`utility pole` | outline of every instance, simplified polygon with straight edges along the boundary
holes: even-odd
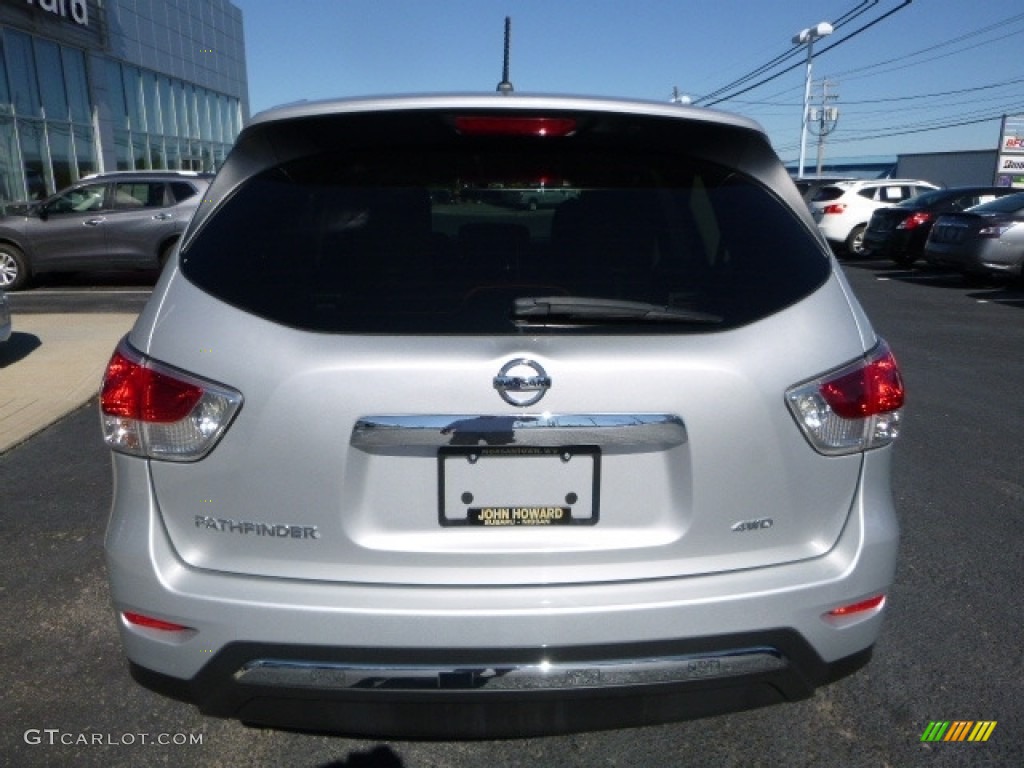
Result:
[[[808,116],[808,120],[810,131],[818,137],[817,148],[816,175],[822,176],[824,152],[825,137],[834,131],[838,122],[839,112],[838,107],[829,106],[829,103],[838,99],[838,94],[830,93],[829,88],[836,85],[826,79],[821,81],[821,107],[811,108]],[[810,128],[811,123],[816,127]]]

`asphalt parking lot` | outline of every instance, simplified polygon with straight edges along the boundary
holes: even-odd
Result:
[[[1020,523],[1024,520],[1024,480],[1020,460],[1024,418],[1019,398],[1024,365],[1024,285],[970,284],[948,275],[855,261],[845,269],[879,332],[889,340],[905,373],[908,395],[904,432],[894,456],[894,489],[903,532],[901,556],[887,622],[871,663],[858,673],[793,704],[666,726],[496,742],[374,742],[256,729],[199,715],[192,707],[148,693],[128,678],[106,590],[102,542],[111,490],[109,458],[98,437],[94,396],[100,373],[56,374],[65,402],[85,397],[70,413],[0,455],[1,501],[0,596],[6,621],[0,628],[0,649],[5,659],[4,715],[0,720],[0,764],[16,766],[279,766],[334,768],[362,766],[645,766],[893,766],[1024,766],[1024,663],[1017,610],[1024,555]],[[47,312],[46,301],[15,315],[15,330],[39,342],[0,369],[0,393],[20,366],[35,366],[47,345],[73,344],[75,326],[87,340],[110,333],[86,364],[101,372],[117,336],[132,323],[132,312]],[[995,721],[996,725],[986,743],[925,743],[920,738],[931,721]],[[108,327],[91,321],[113,314]],[[48,325],[40,318],[64,317]]]

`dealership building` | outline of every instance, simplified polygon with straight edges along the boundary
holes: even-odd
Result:
[[[248,91],[241,11],[226,0],[4,0],[0,8],[0,201],[41,198],[91,173],[100,171],[153,169],[214,170],[225,157],[248,115]]]

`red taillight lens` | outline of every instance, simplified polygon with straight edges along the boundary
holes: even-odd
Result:
[[[191,630],[187,626],[165,621],[134,612],[125,611],[122,614],[126,622],[133,625],[150,629],[173,632],[178,632]]]
[[[166,423],[178,421],[186,417],[203,396],[203,390],[197,386],[160,373],[126,357],[118,349],[109,363],[101,395],[101,408],[106,414],[149,422]]]
[[[787,391],[786,400],[793,416],[811,444],[817,451],[829,455],[842,455],[882,446],[891,442],[899,435],[900,411],[904,401],[904,387],[895,359],[883,340],[864,358],[831,373],[796,386]]]
[[[837,416],[848,419],[862,418],[876,414],[894,411],[902,407],[904,398],[904,387],[894,358],[886,346],[883,354],[853,371],[822,383],[820,390],[821,394]]]
[[[147,358],[129,346],[126,340],[121,342],[108,364],[100,399],[101,421],[105,442],[116,451],[146,458],[179,461],[194,461],[206,455],[221,437],[241,405],[242,397],[237,391],[171,368]]]
[[[577,126],[576,120],[571,118],[508,116],[461,116],[455,118],[456,128],[460,134],[467,136],[496,136],[563,137],[573,134]]]
[[[837,203],[828,205],[823,208],[823,214],[842,214],[845,210],[847,206],[841,203]]]
[[[925,212],[917,212],[906,218],[897,226],[897,229],[906,230],[914,229],[930,222],[935,218],[933,214]]]

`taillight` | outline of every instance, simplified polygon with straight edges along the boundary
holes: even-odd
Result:
[[[931,222],[934,218],[934,214],[926,212],[917,212],[901,221],[896,229],[905,230],[913,229]]]
[[[841,214],[846,210],[847,204],[837,203],[827,205],[823,209],[823,214]]]
[[[224,386],[207,381],[148,359],[122,340],[107,366],[100,397],[101,420],[105,442],[115,451],[148,458],[175,461],[195,461],[209,453],[227,428],[242,402],[240,393]]]
[[[984,238],[1000,238],[1010,229],[1015,225],[1012,224],[1005,224],[1001,225],[994,225],[980,228],[978,232],[978,236]]]
[[[904,400],[904,388],[897,364],[887,344],[880,340],[874,349],[863,358],[840,369],[794,387],[787,391],[786,400],[792,414],[811,445],[819,452],[828,455],[849,454],[883,446],[892,442],[899,435],[900,413]]]
[[[564,137],[570,135],[576,131],[577,124],[575,119],[558,117],[512,116],[460,116],[455,118],[455,126],[459,133],[466,136],[501,136]]]

